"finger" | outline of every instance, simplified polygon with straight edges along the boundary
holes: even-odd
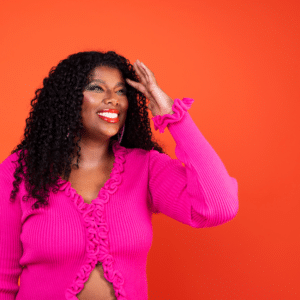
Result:
[[[148,73],[147,72],[146,68],[144,64],[138,60],[137,61],[137,65],[142,73],[144,74]]]
[[[148,73],[150,70],[143,62],[140,62],[140,64],[144,70]]]
[[[138,60],[136,62],[136,66],[137,66],[141,74],[142,73],[144,77],[148,82],[150,78],[149,74],[149,70],[143,63]]]
[[[145,84],[146,82],[146,73],[145,71],[140,64],[141,63],[137,60],[135,63],[135,69],[140,78],[142,79]]]
[[[147,81],[149,82],[150,78],[148,69],[146,67],[142,62],[138,61],[138,65],[140,70],[144,76]]]
[[[142,71],[141,69],[137,64],[136,62],[134,65],[135,72],[137,73],[137,74],[140,80],[140,82],[143,82],[141,83],[146,84],[146,80],[145,75]]]
[[[142,62],[140,62],[140,64],[148,81],[155,81],[155,77],[153,72]]]
[[[137,89],[139,84],[139,83],[128,78],[126,78],[126,82],[133,87]]]
[[[133,81],[127,78],[126,79],[127,83],[129,84],[139,91],[145,95],[145,97],[151,101],[153,101],[153,97],[151,95],[144,86],[143,84]]]
[[[144,94],[147,92],[146,89],[143,84],[140,83],[129,79],[127,77],[126,79],[127,83],[131,85],[133,87],[139,91]]]

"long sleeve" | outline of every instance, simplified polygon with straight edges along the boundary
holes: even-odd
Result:
[[[194,100],[189,98],[185,98],[181,101],[175,98],[172,109],[174,114],[168,114],[161,116],[156,116],[153,118],[155,129],[163,132],[167,126],[176,143],[175,153],[178,159],[172,159],[168,156],[160,153],[154,150],[150,150],[149,171],[149,190],[151,197],[151,208],[154,213],[163,213],[176,220],[196,228],[211,227],[219,225],[229,221],[234,218],[238,210],[238,189],[237,180],[229,175],[223,163],[217,154],[201,133],[187,111],[190,107]]]
[[[20,258],[22,254],[22,248],[20,239],[21,227],[21,211],[20,204],[16,199],[15,203],[10,201],[10,193],[13,187],[12,184],[13,180],[12,171],[13,166],[11,162],[5,161],[0,165],[0,300],[14,300],[19,288],[18,285],[18,279],[22,269],[19,263]]]

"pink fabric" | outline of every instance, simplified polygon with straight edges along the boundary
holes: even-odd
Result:
[[[20,186],[20,191],[15,202],[9,201],[15,167],[13,163],[17,158],[17,152],[9,156],[0,166],[0,300],[50,300],[77,299],[76,295],[81,291],[98,261],[102,262],[105,278],[112,283],[118,300],[146,300],[148,289],[146,271],[147,254],[151,246],[153,234],[151,221],[153,213],[162,213],[184,224],[197,228],[217,226],[233,219],[238,212],[238,187],[236,179],[230,177],[220,158],[203,136],[187,112],[194,100],[185,97],[182,101],[175,98],[173,108],[174,114],[153,117],[155,128],[162,132],[167,126],[176,143],[175,153],[178,159],[173,159],[154,150],[148,151],[140,149],[126,149],[115,142],[113,146],[115,161],[110,177],[91,204],[86,204],[83,199],[71,186],[69,182],[59,179],[61,186],[57,193],[50,191],[49,206],[35,210],[31,209],[32,202],[20,201],[25,192],[24,181]],[[16,284],[20,275],[20,287]]]

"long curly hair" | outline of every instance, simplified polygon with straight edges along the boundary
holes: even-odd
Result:
[[[14,176],[13,189],[11,193],[11,202],[15,199],[18,192],[20,183],[24,180],[28,195],[23,196],[24,202],[31,198],[38,200],[31,206],[36,209],[42,205],[48,205],[50,187],[56,193],[59,187],[58,180],[62,173],[67,181],[71,172],[71,164],[74,158],[78,160],[75,166],[79,168],[81,132],[83,128],[81,113],[83,97],[83,92],[89,81],[90,75],[96,67],[105,66],[118,69],[124,77],[138,82],[138,77],[133,67],[127,59],[113,51],[103,52],[90,51],[76,53],[63,60],[55,67],[51,69],[48,76],[43,81],[43,87],[35,91],[35,96],[31,101],[31,110],[29,116],[26,120],[26,127],[21,143],[15,147],[11,154],[18,152],[18,161]],[[152,137],[145,96],[140,92],[132,87],[125,81],[129,106],[125,123],[125,129],[122,140],[121,145],[127,148],[140,148],[146,150],[155,149],[161,153],[165,152]],[[117,139],[117,134],[111,138],[111,142]]]

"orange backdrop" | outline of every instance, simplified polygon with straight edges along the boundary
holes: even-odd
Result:
[[[189,97],[196,99],[190,112],[198,127],[222,159],[230,175],[238,179],[240,207],[237,217],[225,225],[207,229],[195,229],[162,215],[153,217],[154,238],[148,261],[149,299],[278,299],[283,300],[300,299],[299,220],[300,177],[299,140],[299,0],[276,1],[228,0],[142,1],[138,0],[114,1],[81,0],[17,1],[2,1],[0,10],[1,100],[0,161],[4,160],[22,136],[35,89],[41,86],[42,80],[53,66],[71,53],[88,50],[113,50],[129,58],[132,63],[137,59],[143,61],[154,73],[160,86],[173,98]],[[156,136],[171,156],[175,158],[174,143],[169,132],[162,134],[155,132]]]

